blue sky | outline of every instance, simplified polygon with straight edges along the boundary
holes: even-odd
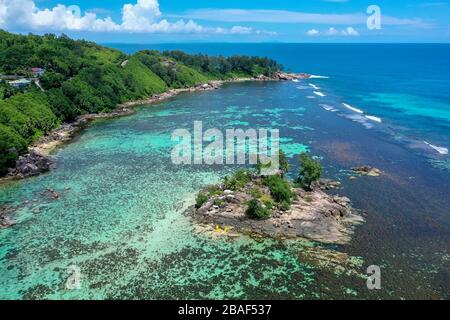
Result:
[[[380,0],[294,0],[239,0],[198,0],[194,1],[178,0],[104,0],[100,1],[80,0],[0,0],[0,27],[9,31],[27,33],[63,32],[74,37],[103,42],[130,42],[141,43],[164,42],[340,42],[450,42],[450,0],[414,0],[410,1]],[[380,9],[381,17],[379,28],[368,29],[367,22],[368,17],[367,8],[371,5],[376,5]]]

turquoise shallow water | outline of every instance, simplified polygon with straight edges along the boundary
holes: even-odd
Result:
[[[182,214],[183,210],[194,202],[194,193],[205,185],[216,182],[233,168],[219,167],[215,168],[171,165],[170,151],[174,144],[169,137],[173,129],[180,128],[192,129],[194,119],[201,119],[206,124],[222,128],[248,125],[249,121],[270,123],[285,113],[299,114],[298,102],[268,111],[273,117],[260,119],[259,115],[253,116],[255,105],[241,104],[246,100],[240,95],[248,90],[266,97],[265,86],[253,87],[244,85],[215,94],[185,96],[158,106],[140,109],[135,115],[125,118],[96,122],[73,142],[55,153],[57,168],[46,175],[20,182],[7,184],[0,189],[0,202],[5,203],[19,203],[31,200],[15,215],[19,225],[1,232],[0,259],[0,298],[180,298],[240,298],[270,295],[276,297],[300,297],[317,295],[314,267],[298,259],[302,246],[309,248],[313,244],[305,242],[278,243],[274,241],[257,241],[244,237],[232,241],[223,236],[211,238],[201,232],[197,232],[189,219]],[[73,265],[81,268],[82,290],[66,290],[67,268]],[[282,142],[289,154],[297,153],[307,147],[291,138]],[[41,193],[50,187],[61,194],[60,200],[51,200]],[[32,214],[36,208],[41,208],[41,214]],[[211,112],[204,114],[206,107]],[[248,121],[231,120],[241,118]]]
[[[319,106],[333,97],[309,99],[310,91],[298,89],[299,84],[291,83],[245,83],[226,86],[218,91],[183,95],[155,106],[140,108],[133,116],[95,122],[73,141],[55,152],[56,168],[49,173],[36,178],[6,184],[0,187],[0,203],[22,204],[15,217],[18,225],[0,231],[0,298],[55,299],[124,298],[128,299],[187,298],[405,298],[419,297],[432,298],[448,297],[449,232],[448,203],[448,176],[432,167],[425,161],[384,137],[383,130],[370,130],[347,119],[345,110],[330,113]],[[170,162],[171,132],[179,127],[192,130],[194,120],[202,120],[205,128],[280,128],[282,146],[296,170],[295,154],[307,149],[323,158],[327,176],[338,177],[345,184],[342,193],[351,197],[356,207],[368,211],[366,224],[356,229],[355,239],[347,246],[327,246],[303,240],[279,241],[241,236],[234,238],[195,225],[182,212],[194,202],[194,195],[201,187],[214,182],[237,168],[224,166],[176,166]],[[347,179],[350,166],[363,163],[376,165],[389,173],[380,179],[351,182]],[[374,293],[365,288],[365,268],[372,263],[382,265],[386,273],[384,290]],[[69,265],[80,269],[80,290],[66,289]],[[62,195],[53,201],[43,192],[50,187]],[[32,212],[37,208],[41,209],[39,215]],[[414,193],[420,186],[422,194]]]

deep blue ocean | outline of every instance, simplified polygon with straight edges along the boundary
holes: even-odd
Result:
[[[266,56],[274,59],[283,65],[285,69],[295,72],[303,72],[326,77],[314,79],[314,83],[326,97],[328,108],[346,109],[344,103],[365,113],[361,114],[350,109],[349,119],[369,127],[373,126],[387,134],[396,142],[430,159],[433,164],[445,170],[450,170],[450,159],[447,152],[450,147],[450,44],[244,44],[196,43],[192,44],[106,44],[130,54],[143,49],[170,50],[180,50],[190,53],[204,53],[212,55],[249,55]],[[366,115],[376,118],[367,119]]]

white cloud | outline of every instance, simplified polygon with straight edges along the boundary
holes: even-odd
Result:
[[[238,34],[249,34],[253,32],[253,29],[248,27],[236,26],[235,26],[231,28],[231,33]]]
[[[340,32],[333,27],[330,27],[326,33],[326,35],[333,36],[340,34],[338,33]]]
[[[122,21],[118,23],[114,21],[109,17],[103,19],[98,17],[94,11],[86,12],[82,14],[78,6],[66,6],[60,4],[50,9],[39,9],[33,0],[0,0],[0,28],[4,28],[9,30],[30,31],[81,31],[106,32],[151,33],[195,33],[242,34],[257,34],[274,35],[275,33],[258,30],[248,27],[236,26],[229,28],[212,28],[202,26],[190,19],[186,21],[183,19],[173,22],[163,19],[158,0],[139,0],[134,4],[125,4],[122,9]]]
[[[137,0],[137,2],[135,5],[131,4],[124,4],[122,11],[122,28],[125,30],[134,31],[138,31],[155,28],[155,23],[161,15],[161,11],[159,9],[159,5],[158,1],[154,0]],[[165,22],[162,24],[166,24]]]
[[[315,29],[308,30],[306,33],[309,36],[349,36],[347,37],[355,36],[359,36],[359,32],[352,27],[348,27],[342,30],[339,30],[331,26],[328,30],[324,31],[319,31]]]
[[[312,36],[320,35],[319,34],[320,32],[319,31],[315,29],[312,29],[307,31],[307,35]]]
[[[359,36],[358,30],[357,32],[354,28],[350,27],[347,27],[346,29],[342,31],[343,35],[348,36]]]

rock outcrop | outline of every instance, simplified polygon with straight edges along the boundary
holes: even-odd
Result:
[[[341,185],[342,184],[338,181],[333,180],[329,179],[321,179],[317,181],[314,181],[311,186],[313,190],[321,189],[319,190],[329,190],[338,189]]]
[[[16,166],[9,171],[8,175],[20,178],[35,176],[40,174],[49,170],[53,162],[51,158],[47,156],[40,154],[34,151],[33,151],[28,154],[20,157],[16,162]]]
[[[353,225],[362,223],[364,219],[351,206],[350,198],[333,195],[327,195],[321,188],[336,188],[339,184],[331,180],[324,180],[312,191],[308,191],[298,188],[291,189],[296,194],[289,210],[283,211],[277,208],[273,208],[271,217],[265,220],[257,220],[249,218],[246,214],[249,201],[254,198],[251,194],[251,190],[258,186],[263,198],[271,195],[269,189],[256,181],[248,183],[241,191],[222,190],[220,185],[214,187],[215,191],[199,209],[191,208],[192,217],[198,222],[224,227],[234,231],[278,238],[292,238],[301,237],[325,243],[343,244],[349,242],[352,234]]]
[[[7,205],[2,205],[4,206],[0,206],[0,228],[7,228],[12,226],[16,224],[14,220],[12,220],[10,216],[15,210],[16,209],[12,207]]]
[[[353,167],[352,170],[353,171],[359,174],[369,176],[375,176],[373,177],[380,176],[382,172],[382,171],[376,168],[375,168],[368,166],[362,166],[358,167]]]
[[[306,79],[310,77],[310,75],[303,73],[298,74],[294,73],[288,73],[279,71],[274,74],[273,78],[277,80],[287,81],[301,79]]]
[[[198,84],[191,88],[191,91],[203,91],[216,90],[220,88],[220,82],[214,81],[210,81],[210,82],[202,84]]]

